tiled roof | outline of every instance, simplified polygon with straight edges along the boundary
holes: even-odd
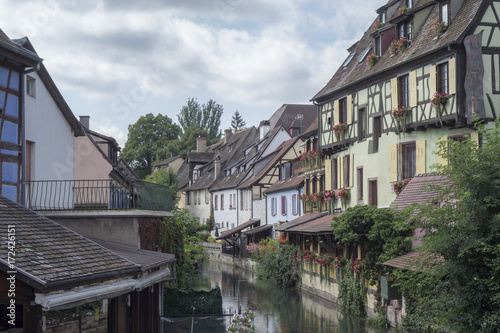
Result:
[[[178,155],[166,159],[162,161],[158,162],[154,164],[155,167],[168,165],[169,164],[179,158],[183,158],[182,157]]]
[[[253,177],[249,178],[249,179],[239,186],[239,188],[243,188],[251,186],[259,182],[267,173],[270,169],[274,167],[277,163],[289,150],[299,139],[297,136],[284,142],[279,146],[275,155],[258,174]]]
[[[371,69],[366,66],[365,59],[360,59],[366,54],[366,50],[371,49],[368,53],[373,53],[373,39],[371,29],[367,30],[358,42],[349,50],[350,54],[355,53],[354,57],[345,67],[342,65],[333,76],[327,84],[311,100],[327,99],[329,95],[358,82],[365,79],[374,78],[389,70],[440,49],[447,49],[449,45],[462,40],[463,36],[476,14],[481,4],[482,0],[465,0],[457,14],[451,22],[445,33],[437,39],[432,29],[439,19],[439,3],[432,0],[420,0],[415,8],[402,15],[409,16],[417,12],[427,4],[431,4],[431,9],[422,26],[419,31],[413,31],[413,38],[410,46],[403,52],[399,54],[391,56],[388,50],[383,50],[383,54],[379,60]],[[383,29],[394,29],[390,22]],[[377,16],[373,23],[378,20]]]
[[[176,260],[175,256],[172,254],[158,252],[139,249],[137,247],[128,245],[122,244],[101,240],[95,239],[91,240],[100,245],[118,255],[136,264],[140,265],[142,270],[146,270],[164,265],[170,263],[175,262]]]
[[[275,228],[276,231],[287,231],[291,228],[298,225],[324,216],[327,215],[327,212],[315,212],[311,213],[307,213],[295,219],[285,223]]]
[[[307,234],[328,233],[332,233],[332,229],[333,217],[339,216],[343,213],[338,213],[340,214],[329,215],[318,217],[312,220],[306,222],[287,229],[287,232]]]
[[[304,175],[298,175],[300,176],[296,176],[280,181],[277,182],[263,192],[267,194],[276,192],[281,191],[298,188],[302,187],[304,180]]]
[[[389,206],[401,210],[412,204],[424,204],[434,200],[433,198],[438,194],[434,191],[429,191],[428,187],[431,185],[440,186],[451,186],[448,178],[441,175],[418,175],[413,178],[410,181],[398,196]]]
[[[177,173],[177,179],[178,183],[177,185],[178,189],[182,189],[186,188],[189,184],[189,166],[186,161],[184,161]]]
[[[37,63],[41,63],[42,59],[38,57],[36,53],[28,50],[17,43],[13,42],[0,28],[0,54],[5,55],[9,58],[16,60],[28,66],[33,66],[37,64]]]
[[[273,227],[272,225],[264,225],[262,226],[256,227],[247,231],[243,232],[244,235],[253,235],[261,233],[267,231]]]
[[[270,122],[271,128],[282,126],[286,129],[290,129],[290,127],[298,127],[302,126],[302,132],[311,125],[311,124],[317,117],[317,106],[312,104],[283,104],[271,117],[269,120]],[[303,117],[302,121],[296,120],[296,116],[301,113]]]
[[[188,152],[187,155],[187,159],[190,164],[192,162],[197,163],[207,163],[213,160],[214,154],[213,152]]]
[[[424,270],[430,269],[444,262],[444,259],[441,257],[431,257],[430,254],[424,251],[415,251],[389,260],[383,263],[383,265],[396,268],[402,269],[406,269],[414,271],[420,270],[424,267]]]
[[[15,269],[19,273],[18,277],[26,283],[40,290],[48,290],[55,285],[71,284],[73,280],[78,280],[81,285],[92,283],[96,279],[103,276],[117,276],[129,274],[139,271],[139,266],[130,261],[119,256],[84,237],[66,228],[51,220],[5,198],[0,196],[0,226],[5,232],[1,233],[0,262],[1,266],[7,266],[8,250],[7,227],[12,225],[15,229]]]

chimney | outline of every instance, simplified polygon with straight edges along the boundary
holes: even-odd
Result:
[[[232,134],[232,129],[227,129],[225,130],[224,131],[225,143],[229,143],[228,142],[231,137],[233,133]]]
[[[90,120],[90,116],[79,116],[80,120],[80,122],[85,129],[90,129],[89,126]]]
[[[203,137],[198,137],[197,140],[197,152],[206,152],[207,142],[207,138]]]
[[[218,154],[215,158],[214,163],[214,179],[216,179],[220,171],[220,157]]]
[[[268,120],[264,120],[260,122],[259,128],[260,136],[260,140],[263,140],[264,138],[270,130],[270,123]]]

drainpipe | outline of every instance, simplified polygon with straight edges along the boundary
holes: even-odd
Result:
[[[20,205],[25,206],[26,202],[25,197],[26,193],[25,185],[26,187],[26,182],[25,178],[26,174],[26,168],[25,161],[26,157],[25,130],[25,92],[24,94],[25,89],[24,85],[25,81],[24,78],[27,74],[40,70],[41,61],[40,59],[36,66],[26,70],[20,73],[20,77],[21,85],[20,83],[21,111],[21,131],[20,135],[21,145],[21,191]]]

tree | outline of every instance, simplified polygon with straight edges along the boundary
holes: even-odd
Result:
[[[220,137],[220,131],[219,129],[223,112],[223,106],[210,99],[206,104],[200,105],[195,98],[189,98],[186,105],[182,107],[180,112],[177,117],[180,125],[185,133],[188,128],[195,127],[207,130],[209,139],[215,139]]]
[[[478,132],[484,143],[480,146],[468,136],[465,141],[447,142],[440,147],[438,154],[449,162],[436,168],[450,179],[448,186],[431,187],[437,194],[429,204],[418,208],[421,213],[421,227],[425,232],[425,243],[422,247],[433,261],[431,266],[429,260],[423,261],[419,271],[396,271],[397,280],[408,301],[407,315],[403,323],[406,330],[410,332],[421,332],[432,327],[434,331],[459,332],[498,332],[500,325],[500,135],[500,125],[497,118],[493,128],[487,129],[480,125]]]
[[[157,157],[159,161],[163,160],[167,158],[171,155],[175,156],[179,155],[185,158],[188,152],[196,149],[197,145],[197,138],[202,137],[208,138],[208,131],[200,128],[196,126],[188,127],[181,136],[180,140],[171,141],[163,148],[159,149]],[[207,145],[215,143],[216,139],[214,140],[207,140]]]
[[[178,140],[181,133],[181,129],[177,124],[173,123],[171,118],[159,114],[156,116],[150,113],[139,118],[136,123],[128,126],[129,131],[127,141],[123,150],[120,155],[124,159],[129,162],[132,168],[141,179],[150,174],[152,170],[152,166],[157,157],[157,153],[159,149],[167,145],[171,140]]]
[[[172,167],[167,168],[169,169],[161,168],[153,172],[152,182],[169,187],[170,193],[175,204],[178,200],[177,191],[177,174],[173,171]],[[152,181],[149,175],[145,177],[145,181]]]
[[[234,130],[234,132],[236,132],[241,129],[246,125],[246,123],[243,119],[237,109],[233,116],[231,122],[231,126]]]

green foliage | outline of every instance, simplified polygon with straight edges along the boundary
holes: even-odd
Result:
[[[246,124],[246,123],[238,111],[235,111],[234,115],[232,117],[231,122],[231,126],[235,133],[236,132],[244,127]]]
[[[389,209],[380,209],[374,206],[359,205],[348,208],[344,214],[334,218],[332,225],[333,235],[345,245],[361,246],[360,245],[369,247],[364,263],[368,278],[376,280],[384,270],[382,263],[387,260],[406,253],[411,250],[411,238],[413,234],[414,227],[407,222],[408,212],[400,212]]]
[[[206,130],[208,133],[208,139],[214,139],[220,137],[220,132],[219,128],[223,111],[223,106],[210,99],[206,104],[200,105],[195,98],[189,98],[186,105],[182,107],[180,112],[178,115],[178,121],[184,132],[186,132],[189,128],[194,127]]]
[[[151,181],[157,184],[163,185],[168,187],[170,191],[174,203],[177,203],[179,199],[177,195],[177,175],[170,166],[168,169],[161,168],[153,172],[153,177],[151,180],[150,176],[146,176],[145,181]]]
[[[197,265],[202,261],[204,253],[204,248],[199,244],[199,240],[197,234],[201,227],[198,221],[195,217],[190,216],[187,209],[178,209],[174,211],[174,216],[165,218],[160,231],[159,240],[163,251],[169,253],[174,254],[177,260],[177,274],[175,283],[178,288],[187,287],[189,279],[196,274]]]
[[[259,243],[263,246],[263,250],[258,253],[251,254],[251,256],[257,263],[257,274],[259,278],[273,281],[278,286],[287,288],[294,287],[300,279],[300,266],[296,259],[297,248],[288,244],[283,244],[276,240],[267,238]]]
[[[464,142],[450,142],[449,146],[441,146],[438,154],[448,159],[448,165],[437,167],[439,172],[448,176],[454,186],[433,187],[438,194],[430,203],[436,203],[420,207],[422,222],[420,226],[426,232],[425,243],[421,248],[431,255],[440,257],[445,260],[430,270],[423,264],[420,272],[397,272],[396,277],[405,295],[411,302],[404,323],[406,329],[416,331],[432,326],[436,332],[497,332],[500,325],[500,252],[498,246],[500,242],[500,126],[498,118],[491,129],[485,129],[482,125],[478,130],[484,144],[479,147],[475,141],[469,138]]]
[[[141,180],[151,173],[153,163],[156,159],[158,150],[166,146],[169,141],[174,140],[178,140],[181,133],[181,128],[168,117],[160,114],[156,116],[150,113],[139,118],[136,123],[129,125],[128,130],[129,131],[127,141],[120,155],[123,158],[129,163]]]
[[[343,268],[340,273],[345,270],[345,275],[340,279],[339,284],[339,295],[338,297],[341,302],[341,307],[343,312],[351,314],[360,317],[364,317],[366,314],[365,310],[366,290],[362,282],[364,278],[355,277],[350,269]]]
[[[200,137],[208,138],[209,135],[207,130],[196,126],[191,126],[186,129],[182,134],[180,140],[171,141],[163,148],[158,151],[157,159],[160,161],[170,157],[171,153],[174,157],[175,156],[179,155],[184,158],[186,157],[188,152],[196,150],[197,146],[197,138]],[[213,144],[217,142],[217,138],[213,139],[207,139],[207,145]]]

